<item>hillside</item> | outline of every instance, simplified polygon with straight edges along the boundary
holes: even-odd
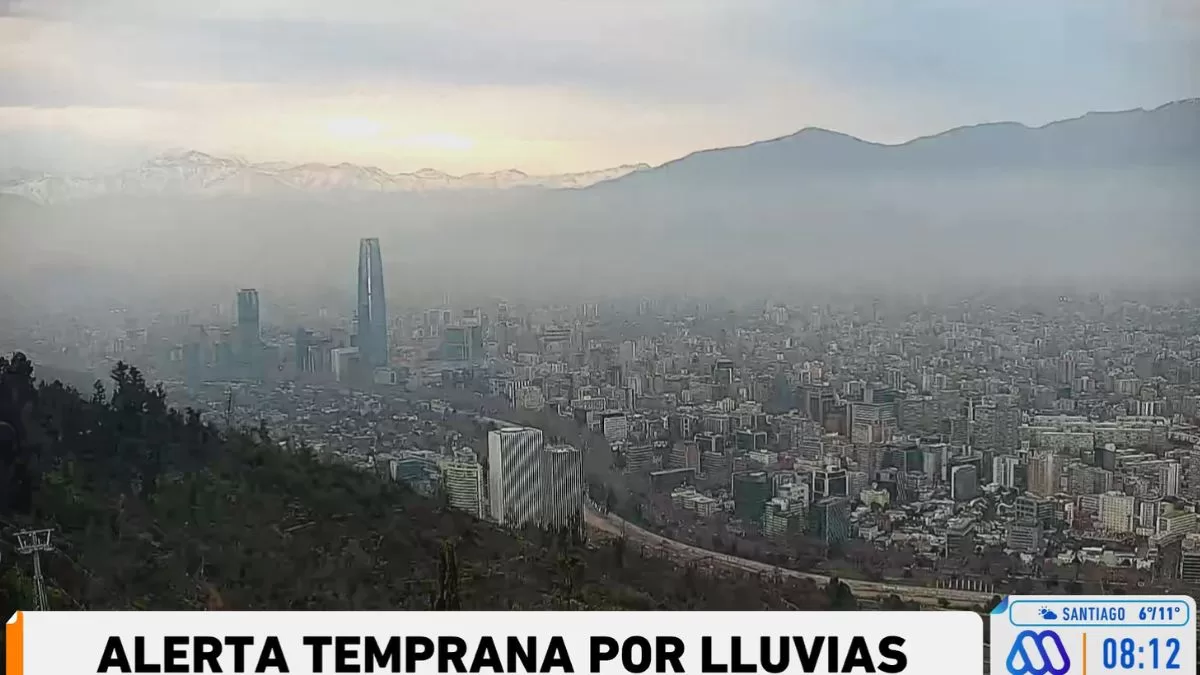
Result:
[[[58,383],[34,385],[32,365],[21,354],[0,362],[0,484],[5,570],[0,580],[0,613],[31,607],[31,564],[12,549],[15,530],[54,527],[54,551],[42,559],[52,608],[121,609],[550,609],[707,609],[818,608],[853,606],[843,590],[737,576],[714,578],[699,570],[680,568],[615,544],[580,543],[566,536],[539,532],[509,532],[444,508],[403,488],[349,468],[322,463],[301,448],[283,448],[263,430],[225,435],[200,423],[196,415],[166,409],[161,390],[149,388],[136,370],[118,364],[107,394],[99,389],[87,398]]]

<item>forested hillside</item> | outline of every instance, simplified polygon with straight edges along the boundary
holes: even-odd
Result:
[[[85,395],[59,383],[39,383],[27,357],[0,358],[0,513],[3,547],[0,607],[4,614],[33,606],[31,561],[14,550],[15,531],[28,528],[53,528],[54,551],[42,555],[51,609],[564,609],[734,609],[851,607],[846,588],[739,576],[714,578],[708,572],[642,556],[620,541],[602,544],[576,541],[566,536],[532,531],[509,532],[445,508],[402,487],[349,468],[325,463],[306,450],[271,438],[269,429],[224,432],[202,423],[195,412],[168,409],[162,389],[150,386],[136,369],[119,363],[108,382]]]

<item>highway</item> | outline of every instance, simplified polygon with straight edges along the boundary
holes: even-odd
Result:
[[[787,577],[808,579],[820,584],[827,583],[831,577],[778,567],[762,562],[720,553],[667,538],[637,526],[612,514],[602,514],[589,505],[585,512],[585,521],[590,528],[616,536],[624,535],[629,541],[662,550],[680,562],[699,561],[757,574],[776,574]],[[939,601],[946,601],[951,608],[972,609],[978,605],[986,605],[994,594],[954,589],[934,588],[872,581],[841,579],[859,598],[880,599],[893,594],[907,601],[930,606],[940,606]]]

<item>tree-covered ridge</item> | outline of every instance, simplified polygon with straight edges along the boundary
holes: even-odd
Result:
[[[169,409],[162,388],[149,386],[137,369],[118,364],[107,387],[99,383],[88,397],[57,382],[36,384],[32,364],[21,354],[0,361],[0,470],[4,552],[0,601],[4,614],[31,605],[30,563],[11,548],[15,530],[53,527],[55,550],[43,558],[52,609],[241,609],[737,609],[846,607],[847,598],[804,581],[787,582],[742,576],[713,577],[709,571],[642,556],[623,541],[587,544],[540,531],[508,532],[352,468],[324,463],[304,448],[272,440],[266,429],[225,432],[201,422],[198,413]]]

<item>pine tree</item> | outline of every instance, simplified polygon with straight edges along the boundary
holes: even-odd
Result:
[[[459,581],[457,556],[453,543],[445,541],[440,552],[439,565],[439,574],[437,582],[437,589],[432,604],[432,609],[436,611],[448,611],[459,610],[461,606],[460,602],[458,585]]]
[[[626,537],[622,535],[615,540],[612,547],[616,564],[618,568],[624,567],[625,561],[625,555],[627,548],[627,541]]]

